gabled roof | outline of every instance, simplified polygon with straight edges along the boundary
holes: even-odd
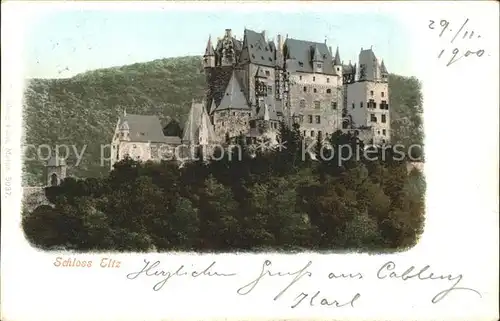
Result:
[[[242,51],[247,51],[247,55],[250,62],[256,64],[270,67],[274,67],[275,63],[275,57],[276,47],[274,42],[267,42],[265,38],[263,33],[259,33],[245,28],[244,33],[243,46]]]
[[[167,141],[173,141],[176,139],[170,137],[164,136],[162,128],[160,119],[156,116],[152,115],[136,115],[127,113],[127,114],[122,116],[119,121],[121,126],[125,121],[129,127],[129,136],[131,142],[143,142],[162,143]],[[180,142],[180,138],[178,141]]]
[[[188,142],[194,144],[199,144],[199,135],[201,130],[207,137],[209,142],[215,142],[216,138],[214,130],[210,120],[204,103],[197,103],[193,101],[191,107],[188,117],[185,124],[183,136],[183,141]]]
[[[323,67],[323,72],[326,74],[336,75],[331,63],[332,59],[331,53],[325,43],[312,42],[288,38],[285,42],[285,49],[286,55],[285,59],[290,59],[295,60],[295,62],[291,61],[287,63],[296,71],[311,73],[313,72],[312,63],[313,55],[316,47],[325,63]]]
[[[241,109],[251,111],[249,106],[242,87],[239,80],[234,71],[233,71],[232,75],[222,98],[220,102],[214,110],[214,111],[218,111],[230,109]]]
[[[341,61],[339,53],[339,48],[338,45],[336,51],[335,56],[333,62],[334,65],[341,65]]]
[[[214,56],[215,54],[213,47],[212,48],[211,36],[209,36],[209,37],[206,48],[204,56]]]

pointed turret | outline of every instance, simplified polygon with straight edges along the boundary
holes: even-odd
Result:
[[[339,48],[337,45],[337,47],[333,63],[335,66],[339,66],[341,65],[341,61],[339,53]]]
[[[323,64],[324,60],[318,48],[318,46],[315,46],[312,60],[313,68],[314,72],[322,72],[323,70]]]
[[[383,59],[381,62],[380,71],[381,69],[381,74],[388,74],[388,72],[386,68]]]
[[[387,82],[388,80],[388,72],[385,65],[383,60],[382,59],[380,67],[381,77],[383,82]]]
[[[317,62],[323,62],[323,59],[321,54],[317,46],[315,46],[314,50],[313,57],[312,61],[316,63]]]
[[[203,66],[204,68],[208,68],[215,67],[215,53],[212,44],[211,40],[211,36],[209,36],[209,37],[203,58]]]

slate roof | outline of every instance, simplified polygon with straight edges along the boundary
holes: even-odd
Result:
[[[219,66],[217,67],[208,69],[208,86],[207,101],[209,102],[207,106],[207,111],[210,115],[212,113],[215,107],[219,105],[225,93],[225,90],[233,73],[233,66]]]
[[[258,33],[248,29],[244,29],[243,51],[248,51],[248,57],[251,63],[271,67],[275,67],[275,59],[276,47],[274,42],[267,42],[265,38],[263,33]]]
[[[289,62],[287,67],[289,66],[295,70],[293,71],[311,73],[313,72],[312,61],[315,48],[317,48],[325,63],[323,66],[323,73],[328,74],[335,75],[335,72],[331,63],[332,61],[332,56],[328,48],[325,43],[312,42],[288,38],[285,42],[286,59],[291,59],[296,61],[294,62]]]
[[[314,46],[314,52],[312,61],[315,62],[322,62],[324,58],[323,57],[320,52],[317,46],[318,45]]]
[[[338,45],[337,47],[334,59],[333,61],[334,65],[341,65],[341,61],[339,53],[339,50]]]
[[[143,115],[125,114],[120,119],[120,126],[125,122],[128,124],[130,131],[129,133],[130,141],[135,142],[142,142],[163,143],[167,142],[172,143],[176,142],[180,144],[180,138],[176,137],[164,136],[162,128],[160,119],[156,116],[152,115]]]
[[[215,56],[215,53],[213,47],[212,48],[211,36],[209,36],[209,37],[206,48],[204,56]]]
[[[219,104],[216,104],[217,107],[213,110],[219,111],[221,110],[234,109],[239,109],[246,110],[250,111],[250,108],[246,99],[244,91],[242,86],[235,72],[233,71],[232,75],[221,100]]]
[[[214,142],[216,138],[214,130],[206,110],[205,103],[197,103],[193,101],[192,104],[189,115],[186,121],[184,128],[183,138],[182,140],[190,143],[199,144],[198,139],[199,131],[203,130],[207,133],[209,142]]]
[[[388,74],[388,72],[386,68],[383,60],[382,59],[380,69],[382,74]]]

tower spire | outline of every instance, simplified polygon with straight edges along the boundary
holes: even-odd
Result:
[[[339,53],[339,47],[337,46],[335,55],[334,60],[334,65],[341,65],[341,61]]]
[[[204,57],[205,56],[215,56],[214,51],[211,40],[211,35],[209,35],[209,37],[206,48],[205,53]]]

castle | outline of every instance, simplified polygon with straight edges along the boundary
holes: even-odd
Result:
[[[163,136],[160,120],[156,116],[124,115],[118,120],[112,142],[112,165],[127,155],[144,160],[158,158],[158,153],[167,154],[172,153],[172,148],[181,145],[205,145],[213,143],[224,143],[242,135],[250,142],[265,139],[272,143],[276,143],[281,122],[289,126],[298,122],[302,135],[307,139],[314,139],[319,135],[325,137],[339,130],[353,132],[364,141],[376,144],[384,144],[390,141],[390,124],[388,92],[388,73],[383,61],[379,62],[372,49],[361,49],[357,64],[344,64],[340,57],[338,45],[335,54],[327,44],[294,39],[277,35],[276,42],[266,38],[266,33],[245,29],[242,41],[233,36],[231,29],[226,29],[223,37],[218,39],[214,47],[210,35],[205,50],[202,63],[207,84],[205,97],[202,103],[193,101],[189,117],[184,127],[183,138]],[[160,150],[166,145],[168,150]]]

